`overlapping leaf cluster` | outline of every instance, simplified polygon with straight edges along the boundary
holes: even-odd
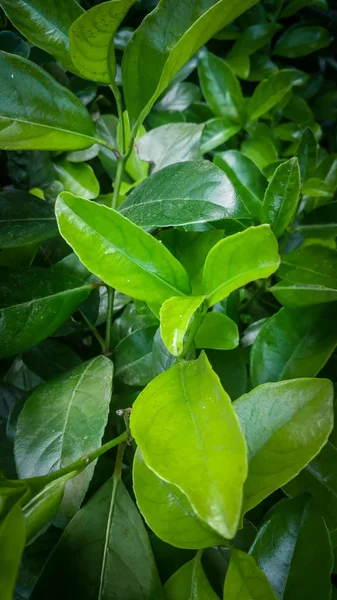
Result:
[[[0,0],[0,158],[2,169],[0,200],[0,548],[0,588],[2,600],[78,598],[85,600],[288,600],[336,598],[337,498],[337,446],[333,402],[337,338],[337,210],[336,61],[334,56],[337,15],[333,1],[233,0],[112,0],[101,2],[66,0]]]

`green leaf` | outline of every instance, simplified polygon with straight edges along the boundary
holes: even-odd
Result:
[[[75,461],[100,447],[108,417],[112,386],[113,364],[107,357],[99,356],[79,366],[38,387],[26,402],[18,420],[15,442],[15,455],[17,470],[20,478],[38,477],[68,466]],[[62,509],[63,517],[70,518],[80,506],[92,477],[95,466],[93,462],[75,479],[67,483]]]
[[[277,241],[267,224],[256,227],[251,227],[244,231],[227,237],[216,244],[209,253],[206,259],[203,273],[204,289],[209,307],[226,298],[234,290],[256,279],[269,277],[277,268],[279,264]],[[260,252],[263,247],[263,254]],[[218,269],[221,263],[222,268]]]
[[[125,170],[135,182],[141,180],[148,176],[149,169],[149,165],[140,158],[137,153],[135,148],[133,148],[130,155],[125,164]],[[122,156],[124,152],[124,137],[125,139],[125,147],[128,148],[131,140],[131,132],[128,114],[125,110],[123,114],[124,132],[123,133],[120,121],[118,121],[117,130],[117,136],[118,148]],[[143,137],[146,132],[144,126],[140,126],[137,133],[135,140],[136,141]]]
[[[289,17],[293,15],[300,10],[305,7],[316,6],[323,10],[328,9],[328,3],[324,0],[292,0],[286,4],[280,15],[280,18],[285,18]]]
[[[280,237],[284,232],[291,221],[296,211],[298,203],[300,191],[300,172],[298,162],[296,158],[292,158],[277,167],[265,193],[261,211],[262,222],[270,224],[276,236]]]
[[[299,377],[313,377],[319,373],[337,345],[337,328],[336,305],[327,306],[309,307],[296,310],[291,310],[287,308],[282,309],[266,321],[253,344],[251,354],[251,372],[252,382],[254,386],[271,381],[277,381]]]
[[[0,192],[0,248],[16,248],[33,244],[37,244],[40,242],[57,236],[58,232],[55,218],[52,206],[46,202],[24,191],[14,190]]]
[[[0,102],[0,147],[12,150],[77,150],[89,147],[95,143],[95,130],[91,117],[79,99],[59,83],[44,70],[23,58],[0,51],[0,85],[2,89],[6,89],[6,94],[2,95]]]
[[[303,184],[302,189],[302,195],[308,195],[312,196],[316,198],[333,198],[333,193],[329,186],[323,181],[318,178],[314,178],[310,177],[310,178],[306,180]]]
[[[175,236],[174,241],[176,246],[178,258],[185,268],[190,278],[194,295],[201,294],[203,290],[202,283],[203,268],[205,260],[209,252],[214,245],[223,238],[223,231],[215,229],[202,232],[185,232],[175,231]]]
[[[272,383],[267,383],[254,389],[234,402],[234,407],[248,446],[249,473],[244,488],[244,512],[248,511],[277,489],[285,484],[299,473],[321,449],[326,442],[331,431],[333,420],[333,401],[332,384],[328,379],[301,379]]]
[[[278,597],[283,600],[289,600],[295,597],[299,600],[329,600],[331,593],[331,583],[330,578],[332,566],[332,554],[328,530],[322,516],[313,509],[311,500],[306,496],[300,496],[296,498],[284,500],[274,506],[266,516],[250,551],[260,568],[265,574]]]
[[[2,600],[13,600],[14,589],[25,544],[26,537],[25,524],[19,503],[16,503],[1,523],[0,528],[0,543],[2,554],[0,566],[0,585]]]
[[[303,246],[288,254],[283,255],[281,264],[277,274],[282,278],[282,281],[271,288],[270,289],[280,303],[290,308],[296,308],[308,305],[318,304],[335,301],[337,300],[337,254],[336,250],[316,244]]]
[[[224,116],[239,124],[242,123],[244,116],[244,100],[239,82],[232,70],[225,61],[206,51],[202,55],[198,68],[198,72],[201,88],[206,101],[216,116],[220,117]]]
[[[123,216],[114,210],[71,195],[65,192],[58,197],[56,204],[56,215],[61,234],[72,247],[86,267],[111,286],[132,297],[158,304],[173,295],[182,295],[190,293],[190,286],[187,274],[181,265],[164,246],[147,233],[136,226]]]
[[[239,132],[241,128],[241,126],[237,124],[231,119],[227,117],[216,117],[207,121],[202,132],[201,145],[201,150],[202,154],[208,153],[218,146],[223,144]]]
[[[256,164],[259,169],[264,170],[269,164],[273,163],[278,159],[278,155],[277,150],[272,140],[267,137],[255,135],[241,142],[241,151]]]
[[[166,583],[164,587],[167,600],[218,600],[218,597],[213,590],[205,574],[201,564],[201,557],[197,554],[193,560],[184,564],[178,571],[174,573]]]
[[[253,557],[240,550],[231,548],[231,558],[229,568],[226,575],[224,593],[224,600],[277,600],[277,597],[269,583],[267,578],[257,565]]]
[[[196,348],[206,348],[222,350],[228,350],[236,348],[239,344],[239,333],[236,323],[231,319],[225,315],[217,312],[208,312],[204,317],[200,327],[198,329],[195,338],[195,342]]]
[[[180,162],[196,160],[200,159],[201,154],[200,149],[200,145],[203,125],[192,123],[170,123],[153,129],[140,138],[136,145],[137,153],[141,159],[155,164],[152,172],[158,171],[169,165]]]
[[[69,32],[71,59],[79,74],[84,78],[101,83],[113,83],[116,75],[116,65],[114,49],[114,37],[117,30],[125,16],[135,0],[114,0],[99,5],[92,8],[80,16],[72,25]]]
[[[330,530],[335,528],[337,520],[337,449],[329,441],[322,449],[320,453],[307,465],[306,469],[302,470],[296,477],[285,486],[284,490],[289,496],[294,497],[302,493],[311,494],[313,507],[318,513],[323,515],[327,525]]]
[[[53,0],[1,0],[1,6],[14,25],[30,42],[54,56],[66,69],[73,71],[74,69],[69,51],[69,29],[74,21],[82,14],[83,10],[75,0],[58,0],[56,4]]]
[[[219,377],[221,383],[225,390],[230,396],[232,400],[235,400],[247,391],[247,375],[246,360],[244,354],[243,349],[239,347],[233,350],[225,351],[207,350],[207,356],[209,359],[213,369]]]
[[[120,212],[141,227],[154,226],[184,225],[194,223],[200,223],[222,219],[248,219],[252,216],[229,179],[216,167],[207,161],[190,161],[171,165],[152,175],[133,190],[123,205]]]
[[[248,115],[250,122],[257,119],[269,111],[282,100],[289,91],[295,86],[299,86],[306,82],[307,77],[303,72],[293,69],[284,69],[271,74],[268,78],[260,82],[255,89],[253,94],[248,103]]]
[[[127,385],[143,387],[152,379],[152,348],[153,340],[157,327],[151,327],[135,330],[119,342],[114,351],[115,375]]]
[[[156,112],[168,112],[169,114],[182,112],[189,108],[193,103],[201,100],[201,92],[199,87],[191,82],[178,81],[174,84],[174,79],[172,83],[155,105],[153,110]]]
[[[315,176],[324,181],[324,183],[328,186],[330,190],[334,192],[337,188],[337,154],[332,154],[326,156],[317,166]]]
[[[162,0],[156,9],[146,17],[129,42],[124,53],[122,65],[123,85],[124,94],[132,128],[144,120],[156,100],[168,85],[174,76],[183,66],[214,34],[257,2],[254,0],[244,0],[239,5],[233,1],[223,0],[207,0],[201,3],[197,0],[177,6],[175,0]],[[141,54],[142,60],[138,60]]]
[[[24,362],[30,370],[38,375],[45,380],[51,379],[68,370],[79,365],[81,361],[80,357],[68,346],[54,339],[47,339],[42,342],[24,354],[23,358]]]
[[[302,220],[297,229],[307,237],[316,238],[331,238],[337,234],[337,202],[333,201],[312,211],[306,216]]]
[[[294,28],[290,28],[285,31],[278,40],[274,48],[273,53],[279,56],[283,56],[289,58],[295,58],[308,55],[320,49],[328,46],[331,42],[332,38],[328,30],[322,27],[314,26],[297,26]]]
[[[230,50],[229,57],[255,54],[260,49],[264,47],[271,39],[276,32],[280,29],[280,25],[277,23],[259,23],[246,28]]]
[[[300,143],[298,148],[297,153],[301,175],[302,183],[311,177],[314,172],[315,172],[317,160],[317,143],[313,133],[311,129],[306,128],[302,135]]]
[[[133,463],[133,485],[138,507],[150,528],[154,531],[156,535],[168,543],[178,548],[197,549],[221,544],[225,541],[199,519],[185,495],[178,487],[162,479],[146,465],[139,447],[138,446]]]
[[[160,332],[160,328],[158,328],[156,333],[153,339],[152,354],[152,379],[175,364],[177,360],[167,349],[161,337]]]
[[[267,185],[267,181],[259,169],[252,160],[240,152],[233,150],[229,150],[216,155],[214,158],[214,164],[224,171],[227,176],[236,190],[239,196],[248,210],[256,217],[260,218],[261,205]]]
[[[179,356],[183,351],[184,341],[185,335],[194,316],[197,318],[196,312],[204,302],[205,296],[197,296],[195,297],[172,297],[166,300],[163,304],[160,311],[160,326],[161,336],[166,346],[172,355]]]
[[[64,190],[73,194],[90,200],[96,198],[99,194],[100,190],[100,186],[92,168],[87,163],[77,163],[71,162],[64,158],[62,158],[54,163],[55,169],[59,180],[63,186]]]
[[[0,338],[1,342],[0,357],[4,358],[27,350],[52,334],[64,323],[88,296],[92,289],[92,284],[87,284],[78,278],[73,276],[60,275],[57,269],[44,269],[35,267],[28,270],[12,271],[6,268],[1,272],[0,295]]]
[[[11,31],[0,31],[0,50],[21,56],[28,59],[30,52],[30,48],[28,44],[18,35]]]
[[[113,478],[104,484],[81,510],[76,513],[49,558],[31,596],[32,600],[58,600],[62,597],[82,598],[80,600],[109,600],[113,597],[117,600],[132,598],[139,600],[163,600],[163,594],[147,534],[141,518],[122,482]]]
[[[228,396],[223,389],[218,378],[211,368],[206,356],[202,353],[197,361],[180,362],[155,378],[138,397],[133,406],[131,417],[131,431],[140,447],[146,464],[162,478],[179,487],[187,497],[197,515],[215,531],[224,537],[231,538],[235,535],[240,518],[243,483],[246,477],[246,456],[245,443]],[[170,456],[170,461],[165,460],[166,456]]]

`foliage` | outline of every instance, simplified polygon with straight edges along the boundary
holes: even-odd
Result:
[[[328,600],[337,596],[337,436],[334,427],[333,387],[336,382],[337,312],[337,96],[335,46],[337,5],[331,0],[111,0],[0,0],[0,157],[2,172],[0,195],[0,581],[1,599],[168,600]]]

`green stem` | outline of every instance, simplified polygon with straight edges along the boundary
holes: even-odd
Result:
[[[106,351],[106,346],[105,342],[103,338],[100,334],[97,329],[90,321],[86,316],[80,308],[79,311],[83,319],[86,323],[93,334],[101,346],[103,353]]]
[[[194,341],[195,336],[203,320],[206,313],[206,307],[200,313],[196,313],[193,320],[192,324],[189,330],[182,354],[180,355],[179,360],[184,360],[188,353]]]
[[[107,314],[106,327],[105,351],[105,353],[109,353],[111,348],[111,338],[113,319],[114,300],[115,292],[114,288],[107,286],[108,300]]]
[[[93,138],[97,144],[98,144],[107,148],[113,152],[116,156],[118,160],[120,156],[120,153],[117,148],[116,149],[113,145],[106,141],[100,138]]]

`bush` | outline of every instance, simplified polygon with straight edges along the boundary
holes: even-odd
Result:
[[[105,2],[64,0],[2,0],[0,41],[0,139],[2,174],[0,198],[0,355],[1,361],[0,440],[0,599],[166,600],[326,600],[337,597],[333,582],[337,541],[337,437],[333,425],[333,384],[336,380],[337,306],[337,109],[335,41],[337,6],[324,0],[160,0],[114,0]]]

